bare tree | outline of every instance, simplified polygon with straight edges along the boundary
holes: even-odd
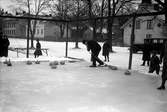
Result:
[[[72,3],[71,7],[72,6],[70,9],[70,15],[71,19],[74,19],[79,20],[79,19],[84,17],[86,16],[85,12],[86,10],[85,3],[84,5],[83,1],[79,0],[72,0],[71,4]],[[78,22],[80,21],[73,23],[71,23],[71,27],[72,26],[76,27],[75,31],[76,30],[75,34],[76,33],[78,34],[76,35],[75,36],[75,42],[76,40],[75,44],[75,48],[79,48],[78,44],[79,38],[83,37],[82,36],[82,32],[85,28],[85,26],[83,22]]]
[[[128,3],[128,4],[136,0],[112,0],[112,1],[111,3],[111,0],[108,0],[108,15],[109,17],[112,16],[112,18],[108,18],[108,25],[107,29],[108,33],[107,33],[109,44],[110,42],[111,50],[109,51],[113,52],[112,45],[112,40],[113,36],[112,35],[113,31],[112,27],[113,27],[114,20],[114,16],[115,16],[121,12],[119,11],[123,11],[121,9],[125,8],[126,4]],[[112,3],[112,5],[110,4]]]
[[[70,0],[52,0],[51,4],[49,4],[50,9],[49,7],[50,12],[55,18],[64,20],[69,18],[68,12],[69,14],[69,8],[72,6],[68,3],[70,3]],[[65,30],[65,26],[66,28],[65,23],[55,23],[59,26],[60,30],[60,38],[64,38],[63,37]]]
[[[37,17],[41,14],[42,14],[42,12],[46,11],[46,8],[47,10],[49,3],[53,0],[13,0],[13,2],[14,2],[18,5],[14,6],[16,9],[17,9],[28,12],[29,17],[30,16]],[[33,43],[34,37],[36,30],[37,20],[33,20],[33,24],[30,24],[33,26],[30,26],[31,41],[31,45],[32,49],[34,47]]]
[[[167,0],[162,0],[164,1],[160,0],[155,0],[159,5],[160,8],[161,6],[161,10],[165,12],[166,12],[165,15],[165,24],[167,24]]]

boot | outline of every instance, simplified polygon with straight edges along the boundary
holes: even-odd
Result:
[[[165,86],[161,86],[156,89],[160,90],[165,90]]]

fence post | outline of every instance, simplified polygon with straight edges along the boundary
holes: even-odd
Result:
[[[29,58],[29,37],[30,25],[30,19],[28,19],[28,23],[27,27],[28,25],[27,30],[27,50],[26,57]]]
[[[135,13],[132,19],[132,28],[131,33],[130,46],[130,50],[129,63],[128,69],[130,70],[132,65],[132,59],[133,51],[133,47],[135,36],[135,24],[136,16]]]
[[[66,29],[66,46],[65,57],[68,57],[68,25],[69,23],[67,21],[66,26],[67,24]]]

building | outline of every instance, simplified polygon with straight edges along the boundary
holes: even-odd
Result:
[[[35,32],[34,39],[39,38],[40,40],[55,41],[65,41],[66,39],[67,32],[66,27],[64,28],[62,36],[61,37],[61,33],[60,26],[59,25],[52,22],[46,21],[36,21],[36,26]],[[27,24],[27,20],[19,19],[11,19],[7,18],[3,20],[3,30],[4,34],[5,34],[10,38],[27,38],[27,30],[28,26]],[[68,34],[68,38],[71,38],[71,31],[69,27]],[[31,27],[32,29],[35,21],[33,20],[31,20]],[[30,37],[31,37],[31,33],[29,32]]]
[[[13,19],[9,19],[7,18],[3,20],[3,33],[9,37],[14,38],[26,38],[26,27],[25,20]]]
[[[45,22],[41,21],[36,21],[36,26],[35,31],[34,38],[38,38],[39,39],[44,40],[44,36],[45,36],[44,30]],[[33,20],[31,20],[31,29],[33,29],[33,26],[35,21]],[[26,28],[29,28],[27,26],[26,24]],[[27,32],[27,29],[26,30]],[[30,34],[30,36],[31,36],[31,35]]]
[[[54,23],[56,22],[45,22],[44,27],[44,40],[51,41],[65,41],[67,36],[67,30],[66,25],[60,26],[61,25]],[[70,40],[71,36],[71,30],[69,26],[68,33],[68,37]],[[61,34],[62,32],[62,36]]]
[[[148,16],[140,17],[136,18],[135,25],[135,39],[134,44],[142,44],[144,43],[144,39],[149,38],[166,38],[163,34],[163,28],[164,20],[164,16],[160,15],[156,16]],[[132,27],[132,19],[130,19],[121,27],[124,31],[123,32],[123,39],[124,45],[129,46],[130,44],[131,33]],[[138,13],[143,13],[154,12],[156,11],[154,6],[156,5],[152,4],[150,0],[145,1],[143,0],[141,4],[139,6]]]

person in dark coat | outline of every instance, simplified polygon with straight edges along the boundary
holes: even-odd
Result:
[[[2,38],[3,34],[4,33],[0,32],[0,57],[4,56],[3,55],[2,51],[3,53],[3,41],[2,43],[3,39]]]
[[[158,56],[157,55],[156,51],[153,51],[152,54],[152,56],[150,60],[149,73],[154,73],[152,72],[156,71],[156,74],[159,75],[160,67],[160,60]]]
[[[108,61],[109,63],[109,55],[110,49],[110,45],[107,40],[106,40],[103,45],[103,49],[102,54],[104,56],[105,60],[103,61]]]
[[[143,64],[140,66],[145,66],[145,62],[147,62],[148,67],[149,65],[150,58],[151,52],[151,48],[149,43],[147,41],[144,45],[143,52],[142,61],[143,59]]]
[[[2,42],[2,47],[3,45],[2,50],[2,56],[7,57],[8,57],[8,48],[10,44],[10,43],[6,35],[3,35]]]
[[[39,57],[41,54],[42,56],[41,45],[39,41],[39,39],[35,40],[37,41],[36,45],[36,49],[34,53],[35,58]]]
[[[164,43],[160,56],[160,61],[162,62],[163,60],[163,66],[161,78],[162,80],[160,87],[156,88],[159,90],[165,90],[165,85],[167,78],[167,41],[165,42]]]
[[[101,47],[96,41],[92,40],[86,41],[88,40],[84,40],[82,41],[84,45],[85,44],[87,46],[87,50],[90,51],[91,51],[91,55],[92,65],[89,66],[92,67],[96,67],[96,60],[99,64],[99,66],[104,65],[103,61],[101,61],[98,57],[99,54],[101,50]]]

